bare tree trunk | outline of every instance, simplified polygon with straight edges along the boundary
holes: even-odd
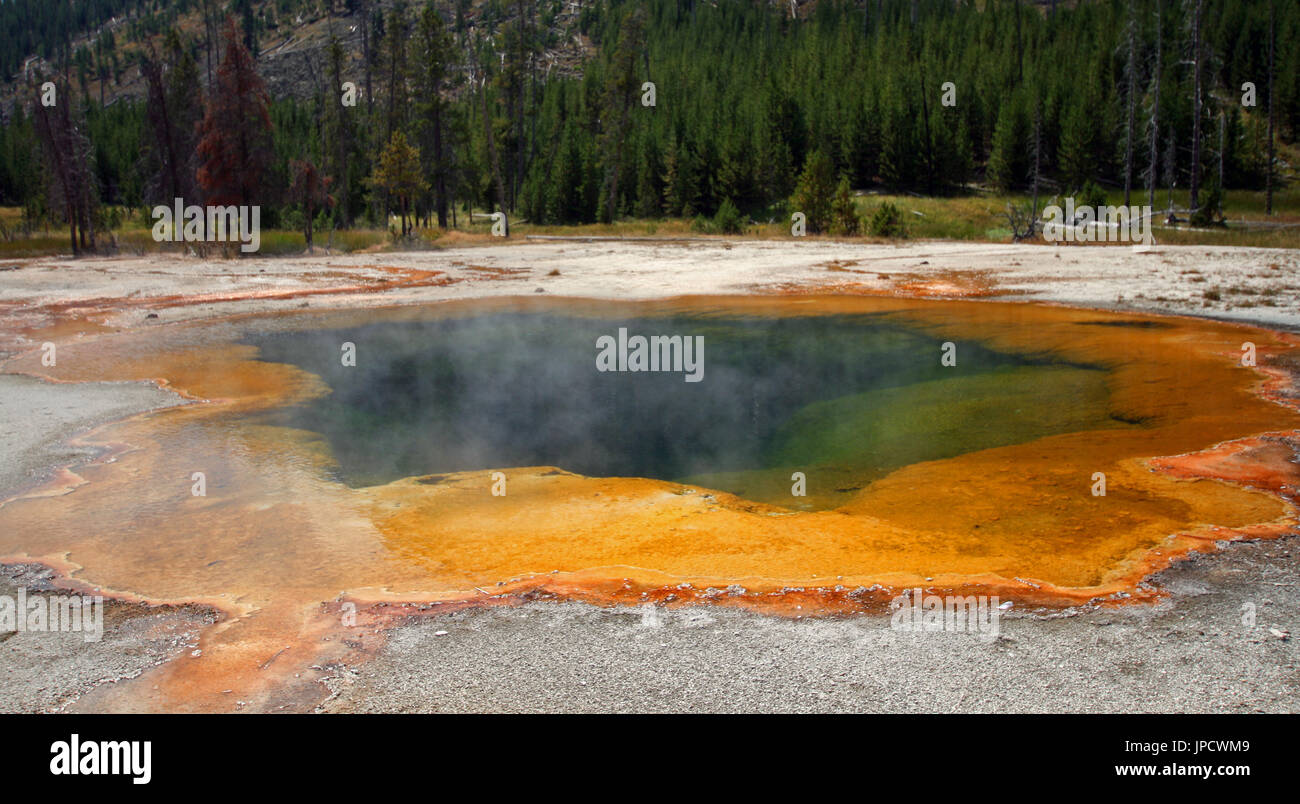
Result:
[[[439,229],[445,230],[448,226],[448,192],[446,178],[446,162],[443,141],[443,129],[441,101],[435,105],[433,123],[434,157],[438,166],[435,181],[435,203]]]
[[[528,150],[521,174],[526,173],[531,167],[535,160],[537,152],[537,120],[539,116],[536,112],[538,105],[538,65],[540,61],[536,49],[539,43],[537,17],[537,1],[530,2],[530,41],[533,49],[530,53],[530,85],[529,96],[534,113],[529,115],[530,127],[528,138]],[[649,81],[649,60],[647,47],[645,51],[645,69]]]
[[[1158,160],[1160,85],[1162,77],[1162,28],[1163,24],[1162,15],[1162,0],[1157,0],[1156,7],[1156,61],[1153,79],[1154,87],[1154,94],[1152,106],[1148,175],[1148,204],[1154,211],[1155,199],[1155,192],[1158,175]]]
[[[1017,61],[1017,82],[1023,81],[1023,48],[1021,38],[1021,13],[1020,0],[1015,0],[1015,25],[1016,39]]]
[[[391,138],[394,130],[400,127],[397,120],[399,103],[404,107],[407,102],[406,81],[407,58],[405,37],[407,20],[394,9],[389,12],[385,35],[388,45],[381,44],[388,58],[387,103],[385,143]],[[398,93],[400,83],[402,91]]]
[[[305,206],[305,226],[304,231],[306,248],[309,253],[313,245],[314,206],[309,198]]]
[[[1221,193],[1224,189],[1225,169],[1225,164],[1224,160],[1226,147],[1226,115],[1220,110],[1219,123],[1218,175],[1218,179],[1219,189]]]
[[[65,211],[70,228],[70,243],[74,257],[80,253],[77,231],[78,216],[75,212],[75,201],[70,189],[69,171],[66,162],[67,158],[56,123],[45,105],[38,102],[33,104],[34,122],[49,170],[58,180],[63,196]],[[62,91],[64,87],[59,87],[58,91]]]
[[[497,202],[498,208],[505,216],[506,208],[506,191],[501,172],[487,101],[487,73],[485,69],[480,90],[480,101],[485,137],[485,142],[497,192]],[[505,234],[509,234],[508,215],[505,221]]]
[[[1167,184],[1168,215],[1171,221],[1175,216],[1172,192],[1176,185],[1176,142],[1172,130],[1167,139],[1165,151],[1165,180]]]
[[[370,37],[370,0],[361,0],[359,7],[361,18],[359,28],[361,34],[364,68],[365,92],[368,112],[373,108],[372,76],[372,51]]]
[[[215,20],[212,8],[213,0],[203,0],[203,17],[205,33],[205,55],[207,86],[210,91],[212,87],[212,74],[213,68],[212,61]]]
[[[340,99],[334,93],[340,92],[342,87],[342,65],[341,44],[331,35],[331,49],[330,60],[333,82],[333,86],[327,90],[325,97],[331,108],[334,121],[334,134],[333,151],[339,202],[335,207],[342,206],[341,220],[344,228],[349,228],[352,224],[350,209],[351,187],[349,172],[349,153],[352,144],[346,116]],[[329,151],[322,149],[323,154]]]
[[[175,198],[179,183],[174,145],[176,145],[166,101],[166,94],[163,84],[161,70],[151,47],[150,54],[141,61],[141,72],[146,81],[146,89],[153,113],[157,115],[158,127],[162,130],[154,132],[161,139],[166,161],[166,174],[168,185],[164,194],[164,200]]]
[[[1201,29],[1203,6],[1203,0],[1194,0],[1192,26],[1193,66],[1194,73],[1193,80],[1194,95],[1193,100],[1193,128],[1191,158],[1189,192],[1189,206],[1191,213],[1195,213],[1199,207],[1201,136],[1203,61],[1201,38]]]
[[[1129,14],[1127,35],[1128,39],[1127,78],[1127,115],[1125,145],[1124,178],[1124,206],[1129,207],[1133,166],[1136,82],[1136,29],[1135,0],[1129,0]]]
[[[1275,31],[1275,0],[1270,0],[1269,9],[1268,77],[1268,148],[1266,178],[1266,215],[1272,216],[1273,212],[1273,180],[1275,155],[1274,124],[1274,100],[1273,89],[1274,67]]]
[[[523,181],[526,148],[524,120],[525,106],[526,78],[530,70],[531,55],[529,45],[526,5],[524,0],[517,1],[518,24],[518,45],[517,64],[519,84],[515,101],[514,119],[515,139],[515,155],[511,191],[511,208],[514,209],[517,204],[518,193]]]
[[[1032,191],[1032,198],[1031,223],[1036,222],[1038,217],[1038,203],[1039,191],[1041,144],[1041,98],[1035,97],[1034,127],[1034,142],[1033,147],[1034,161]]]
[[[928,195],[934,195],[934,167],[933,140],[930,133],[927,96],[923,86],[921,77],[918,73],[918,91],[922,101],[923,115],[923,134],[925,141],[926,181]]]

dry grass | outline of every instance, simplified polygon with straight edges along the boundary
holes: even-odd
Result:
[[[1025,195],[1004,195],[979,192],[957,197],[925,197],[867,193],[855,199],[860,213],[867,219],[882,203],[891,202],[902,210],[905,236],[910,239],[937,239],[982,242],[1010,242],[1005,213],[1008,204],[1027,206],[1031,200]],[[1300,183],[1295,183],[1275,194],[1273,217],[1265,216],[1263,193],[1230,190],[1225,200],[1226,226],[1197,229],[1163,226],[1161,210],[1156,210],[1157,224],[1152,231],[1161,244],[1300,248]],[[389,232],[379,229],[355,229],[316,233],[315,248],[340,253],[371,251],[436,249],[499,243],[486,216],[471,217],[461,213],[455,229],[420,228],[410,237],[396,243]],[[703,236],[691,219],[628,219],[606,224],[558,225],[512,224],[509,240],[521,240],[530,235],[597,237],[632,237],[695,238]],[[55,227],[25,235],[21,234],[21,209],[0,207],[0,258],[23,258],[67,254],[70,250],[66,233]],[[100,240],[102,248],[134,255],[177,249],[179,245],[153,242],[147,220],[137,215]],[[260,253],[273,256],[299,255],[305,252],[305,237],[298,231],[263,230]],[[741,237],[755,239],[790,239],[789,220],[784,213],[770,213],[751,220]],[[1184,208],[1188,201],[1185,190],[1173,193],[1173,204]],[[1169,193],[1160,190],[1155,197],[1160,207],[1168,203]],[[1039,207],[1060,200],[1040,192]],[[1121,193],[1111,192],[1107,203],[1119,205]],[[1144,191],[1131,199],[1136,205],[1146,202]],[[867,242],[884,242],[877,238],[866,238]]]

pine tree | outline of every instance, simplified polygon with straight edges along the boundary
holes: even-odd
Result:
[[[780,135],[779,131],[769,127],[763,127],[759,134],[758,157],[757,161],[759,174],[759,191],[765,200],[780,199],[787,198],[793,190],[794,182],[793,158],[788,144]]]
[[[385,98],[386,104],[384,136],[387,141],[394,132],[405,127],[407,109],[409,105],[408,82],[408,55],[407,50],[410,28],[406,3],[402,0],[397,0],[385,19],[385,35],[383,43],[383,53],[385,76]]]
[[[754,179],[755,169],[750,160],[750,149],[745,146],[736,134],[725,139],[716,173],[717,178],[715,196],[738,203],[745,208],[752,206],[755,194]]]
[[[1071,190],[1078,190],[1093,178],[1096,167],[1094,144],[1095,108],[1090,108],[1087,104],[1081,103],[1068,107],[1062,120],[1058,157],[1061,174],[1067,188]]]
[[[405,133],[399,129],[393,133],[385,147],[379,155],[375,169],[369,180],[370,187],[382,192],[392,201],[396,201],[401,215],[401,237],[406,237],[412,228],[408,226],[408,217],[413,199],[427,189],[428,185],[422,177],[419,151],[409,143]]]
[[[432,177],[438,223],[439,228],[446,229],[448,224],[448,183],[450,155],[446,147],[446,134],[444,122],[447,102],[442,93],[448,80],[451,43],[439,14],[433,3],[429,1],[423,9],[417,26],[416,47],[418,68],[415,83],[418,100],[416,106],[420,119],[420,139],[426,162],[426,174]]]
[[[885,185],[892,189],[900,189],[917,184],[923,179],[923,171],[920,167],[918,138],[916,134],[917,120],[906,99],[906,94],[899,86],[892,84],[882,101],[884,121],[881,141],[880,173]]]
[[[987,164],[987,181],[1002,191],[1009,191],[1021,185],[1026,177],[1027,129],[1017,96],[1003,104],[997,119]]]
[[[652,138],[646,138],[643,143],[642,150],[638,163],[635,215],[639,218],[659,218],[662,211],[661,202],[662,192],[661,169],[657,146]]]
[[[821,233],[827,231],[832,222],[832,203],[835,190],[832,167],[829,159],[818,150],[810,152],[799,180],[793,201],[793,210],[805,213],[807,229],[810,233]]]
[[[833,222],[833,229],[836,235],[853,236],[860,233],[861,221],[850,187],[848,177],[843,176],[836,189],[831,211]]]
[[[343,63],[346,55],[340,40],[332,35],[328,48],[329,69],[332,81],[331,86],[324,95],[324,103],[329,112],[324,115],[326,148],[325,168],[335,179],[337,188],[335,209],[336,221],[345,227],[351,226],[353,211],[353,183],[352,179],[353,159],[358,146],[355,126],[352,117],[352,108],[344,106],[341,98],[332,93],[342,92],[343,76]]]
[[[636,70],[638,58],[644,47],[644,10],[638,8],[629,13],[621,28],[621,33],[605,81],[602,114],[601,146],[606,178],[604,190],[606,207],[601,211],[605,220],[611,221],[616,218],[625,147],[631,125],[631,114],[635,104],[637,91]]]
[[[702,212],[699,162],[690,141],[682,141],[673,144],[665,159],[664,188],[664,210],[667,215],[690,218]]]

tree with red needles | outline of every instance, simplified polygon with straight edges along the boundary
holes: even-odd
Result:
[[[271,124],[269,112],[269,96],[233,17],[228,17],[223,31],[224,53],[218,69],[216,83],[209,95],[200,129],[201,138],[197,150],[200,163],[197,175],[207,205],[249,205],[260,199],[261,180],[271,159]]]

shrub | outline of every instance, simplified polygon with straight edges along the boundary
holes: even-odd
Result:
[[[854,236],[859,234],[861,229],[861,221],[849,185],[847,177],[842,177],[837,188],[832,205],[832,216],[834,232],[839,235],[848,236]]]
[[[1189,217],[1189,221],[1192,226],[1203,227],[1221,224],[1220,211],[1222,204],[1222,191],[1218,186],[1217,181],[1212,181],[1206,185],[1205,191],[1199,199],[1200,205]]]
[[[725,234],[742,234],[745,230],[747,221],[730,199],[725,199],[719,207],[713,219],[713,226],[715,230]]]
[[[1079,192],[1076,202],[1076,206],[1090,206],[1095,209],[1107,206],[1107,197],[1105,191],[1098,185],[1090,180],[1085,183]]]
[[[906,237],[905,233],[901,210],[895,205],[887,201],[879,206],[872,216],[870,223],[870,233],[875,236],[882,237]]]

